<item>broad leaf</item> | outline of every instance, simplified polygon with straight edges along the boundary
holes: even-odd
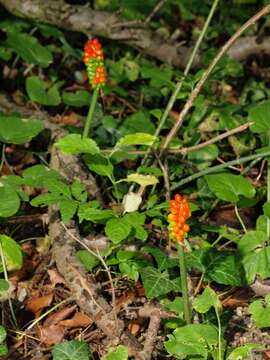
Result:
[[[207,182],[210,189],[219,199],[234,203],[237,203],[240,195],[244,196],[248,198],[252,198],[255,194],[255,190],[251,184],[241,175],[236,175],[224,172],[225,173],[212,174],[205,176]]]
[[[37,187],[43,187],[49,179],[56,179],[61,180],[62,176],[58,172],[43,165],[36,165],[31,167],[30,167],[23,171],[23,183],[30,186]]]
[[[142,199],[141,195],[138,194],[133,192],[130,192],[123,197],[123,202],[122,202],[124,210],[124,212],[130,213],[131,212],[137,211],[142,201]]]
[[[74,200],[70,199],[66,200],[63,200],[59,201],[59,206],[60,210],[61,218],[64,223],[67,223],[72,219],[76,212],[78,207],[78,202]]]
[[[116,144],[115,147],[127,146],[134,145],[144,145],[151,146],[154,142],[156,139],[156,137],[150,134],[146,133],[136,133],[132,134],[129,134],[120,139]]]
[[[15,214],[19,210],[20,204],[20,199],[18,195],[13,186],[11,186],[4,181],[3,182],[3,178],[0,178],[0,200],[1,198],[0,205],[0,217],[9,217]]]
[[[156,247],[155,247],[147,245],[140,250],[147,253],[150,253],[155,259],[157,263],[158,267],[160,271],[171,268],[179,265],[177,264],[179,263],[177,259],[173,259],[168,256],[165,252]]]
[[[180,280],[178,279],[171,280],[168,271],[166,270],[162,272],[155,268],[150,266],[139,269],[142,278],[144,289],[145,289],[147,298],[150,299],[166,294],[171,291],[180,292]]]
[[[251,108],[249,112],[249,120],[253,122],[255,123],[251,126],[251,130],[256,133],[267,133],[270,129],[270,123],[269,119],[270,109],[270,102],[269,100],[262,103],[256,105],[252,107]]]
[[[110,218],[114,216],[113,212],[112,211],[107,209],[103,210],[104,209],[98,209],[90,207],[89,204],[83,204],[79,206],[78,214],[79,218],[80,223],[81,222],[84,220],[93,221],[93,222],[110,219]]]
[[[106,176],[110,178],[113,176],[113,166],[107,158],[100,154],[95,154],[97,155],[88,155],[84,156],[84,160],[88,168],[92,171],[101,176]]]
[[[16,31],[12,31],[7,33],[7,38],[4,45],[6,45],[14,50],[21,57],[30,64],[32,63],[40,66],[44,68],[48,67],[52,63],[53,59],[52,55],[48,48],[41,45],[36,38],[30,35],[24,33],[20,33]]]
[[[90,359],[90,355],[89,350],[87,343],[81,341],[73,340],[71,341],[66,341],[55,345],[53,348],[52,352],[53,356],[53,360],[88,360]]]
[[[129,182],[134,182],[140,185],[146,187],[144,186],[154,185],[158,183],[158,179],[155,176],[151,175],[144,175],[136,173],[128,175],[126,179],[124,179],[124,181]]]
[[[252,317],[255,322],[257,327],[261,328],[270,327],[270,294],[269,294],[262,300],[263,299],[253,301],[249,306],[249,312],[251,313]]]
[[[230,353],[226,360],[241,360],[252,359],[252,350],[259,350],[263,349],[263,346],[261,344],[249,343],[250,344],[246,344],[235,349]]]
[[[43,124],[41,121],[33,119],[26,119],[15,116],[8,116],[0,115],[0,141],[5,143],[22,144],[30,141],[43,130]]]
[[[0,235],[0,241],[2,248],[6,265],[8,271],[16,270],[21,268],[23,263],[23,258],[21,248],[13,239],[8,236],[4,235]]]
[[[130,233],[132,228],[131,225],[126,222],[124,218],[114,218],[116,219],[111,219],[106,223],[105,232],[109,239],[115,244],[117,244],[127,238]]]
[[[91,271],[94,267],[98,265],[100,261],[98,258],[88,251],[86,250],[79,250],[76,254],[76,255],[82,263],[87,271]]]
[[[122,345],[118,345],[116,349],[117,350],[110,351],[106,356],[101,358],[101,360],[127,360],[128,358],[128,348]]]
[[[62,95],[63,102],[67,105],[78,107],[87,106],[89,106],[91,99],[89,92],[83,90],[79,90],[74,93],[66,92],[65,91]]]
[[[99,149],[95,141],[91,139],[87,138],[83,139],[80,134],[69,134],[59,140],[55,145],[58,148],[65,154],[73,154],[88,153],[94,155],[94,154],[98,154],[100,150]]]
[[[31,100],[31,101],[36,102],[42,105],[52,106],[56,106],[60,104],[61,100],[57,84],[52,85],[52,86],[48,83],[40,79],[36,76],[31,76],[26,79],[26,90],[28,95]]]
[[[211,307],[213,307],[218,311],[220,310],[222,306],[220,302],[216,293],[209,287],[205,288],[202,294],[197,296],[193,302],[193,306],[196,311],[200,313],[204,313],[208,312]]]
[[[4,279],[0,279],[0,296],[1,294],[2,293],[8,291],[10,287],[9,282]],[[0,336],[0,343],[2,342],[1,339],[1,333]],[[1,331],[1,327],[0,329]]]
[[[250,252],[246,255],[243,257],[242,262],[245,272],[245,274],[248,284],[252,283],[255,279],[256,275],[259,275],[263,279],[270,277],[270,246],[267,246],[262,248],[255,251]]]

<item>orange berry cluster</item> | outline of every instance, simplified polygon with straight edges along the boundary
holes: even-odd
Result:
[[[189,205],[187,199],[179,194],[176,194],[174,198],[170,202],[170,206],[168,218],[169,226],[168,225],[169,233],[169,238],[176,242],[182,242],[186,233],[189,232],[190,226],[186,224],[186,220],[191,216]]]
[[[105,84],[106,78],[104,66],[104,57],[103,53],[102,46],[97,38],[87,41],[84,47],[84,53],[83,60],[86,66],[89,80],[92,87],[94,88],[103,86]]]

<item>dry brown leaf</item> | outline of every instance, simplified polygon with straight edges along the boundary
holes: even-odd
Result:
[[[46,327],[47,327],[54,324],[54,325],[65,319],[73,313],[77,306],[78,305],[72,305],[74,306],[67,307],[52,314],[47,317],[43,325]]]
[[[93,321],[90,317],[83,313],[79,312],[75,314],[73,318],[66,320],[60,321],[62,322],[58,323],[69,328],[85,327],[90,325],[94,322]]]
[[[51,346],[60,342],[63,340],[65,333],[65,327],[61,325],[57,324],[57,325],[44,326],[39,328],[40,336],[40,341],[44,344],[48,346]]]
[[[65,283],[64,279],[59,273],[56,269],[52,269],[47,271],[49,275],[51,283],[53,285],[53,289],[57,284],[63,284]]]
[[[51,293],[46,295],[38,297],[32,297],[27,301],[26,306],[26,310],[35,314],[35,316],[38,316],[41,310],[42,310],[47,307],[52,303],[53,297],[53,293]]]
[[[139,333],[141,327],[139,323],[134,320],[135,321],[131,321],[128,325],[128,329],[131,334],[135,336]]]

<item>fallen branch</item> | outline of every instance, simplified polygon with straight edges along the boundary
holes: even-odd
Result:
[[[116,14],[103,11],[94,10],[85,6],[67,4],[62,0],[55,1],[51,0],[44,1],[40,0],[0,0],[0,4],[13,14],[20,17],[57,26],[67,30],[82,32],[88,37],[97,36],[113,40],[119,41],[135,48],[147,55],[154,57],[159,60],[179,68],[185,68],[192,51],[192,47],[181,45],[180,47],[176,40],[169,39],[165,39],[156,32],[147,28],[148,21],[142,22],[128,22]],[[252,54],[257,54],[262,53],[270,54],[270,39],[267,37],[258,43],[256,37],[247,37],[242,39],[237,40],[228,52],[229,56],[237,60],[243,60]],[[197,56],[194,61],[193,68],[198,68],[201,64],[200,56]]]

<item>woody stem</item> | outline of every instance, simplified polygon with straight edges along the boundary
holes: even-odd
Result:
[[[97,86],[94,90],[92,97],[91,102],[89,109],[89,110],[85,124],[83,133],[82,138],[84,139],[88,137],[89,136],[89,132],[93,117],[96,105],[99,92],[99,90]]]

